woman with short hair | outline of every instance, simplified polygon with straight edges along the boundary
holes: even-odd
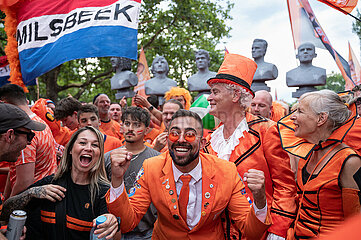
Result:
[[[361,159],[354,150],[341,141],[352,126],[356,118],[355,112],[351,112],[336,93],[329,90],[322,90],[317,92],[306,93],[300,97],[296,111],[278,123],[282,142],[285,150],[299,158],[297,173],[297,186],[299,201],[299,207],[294,226],[288,233],[288,239],[302,239],[315,237],[331,231],[345,219],[352,215],[360,212],[360,201],[359,197],[361,170]],[[350,108],[355,110],[355,105]]]

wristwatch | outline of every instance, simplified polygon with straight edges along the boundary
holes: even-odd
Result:
[[[152,105],[149,107],[148,106],[148,110],[151,112],[154,108]]]

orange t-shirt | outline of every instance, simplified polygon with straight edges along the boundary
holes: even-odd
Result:
[[[158,129],[154,128],[152,128],[149,133],[144,136],[144,141],[149,143],[151,144],[157,136],[161,133]]]
[[[54,138],[57,143],[64,146],[67,144],[71,137],[73,133],[77,131],[79,129],[71,130],[66,127],[61,126],[61,125],[60,121],[57,121],[53,115],[53,111],[50,109],[46,107],[46,99],[40,98],[35,103],[31,109],[31,111],[35,113],[38,116],[49,126],[52,132]]]
[[[9,168],[9,162],[3,161],[4,162],[0,162],[0,169],[1,167],[4,171],[5,172],[0,172],[0,193],[3,192],[4,192],[5,187],[7,179],[8,171],[6,171],[6,169],[8,170]]]
[[[106,135],[104,133],[104,153],[108,152],[112,150],[122,146],[123,145],[121,140],[112,136]]]
[[[120,130],[121,127],[119,123],[111,119],[110,121],[106,122],[101,121],[99,128],[101,132],[107,135],[112,136],[121,140],[123,139],[123,136]]]
[[[16,181],[16,167],[24,164],[31,163],[35,163],[34,178],[34,182],[38,181],[46,176],[53,174],[57,170],[57,166],[55,146],[55,141],[53,137],[52,133],[49,127],[41,118],[34,114],[29,117],[33,120],[46,124],[45,130],[41,131],[34,131],[35,136],[29,145],[24,149],[16,162],[10,164],[10,180],[13,187]]]

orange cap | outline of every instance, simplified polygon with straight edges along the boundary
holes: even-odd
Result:
[[[223,62],[216,76],[217,77],[212,78],[207,81],[208,85],[215,83],[223,83],[234,84],[238,85],[242,87],[254,96],[254,92],[251,89],[253,78],[257,68],[257,64],[252,60],[246,57],[236,54],[226,54]]]

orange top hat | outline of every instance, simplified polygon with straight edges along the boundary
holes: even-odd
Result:
[[[257,64],[252,60],[246,57],[236,54],[226,54],[223,62],[216,76],[217,77],[212,78],[207,81],[208,85],[215,83],[223,83],[234,84],[238,85],[242,87],[254,96],[254,92],[251,90],[251,86],[253,79],[255,73],[257,68]]]

